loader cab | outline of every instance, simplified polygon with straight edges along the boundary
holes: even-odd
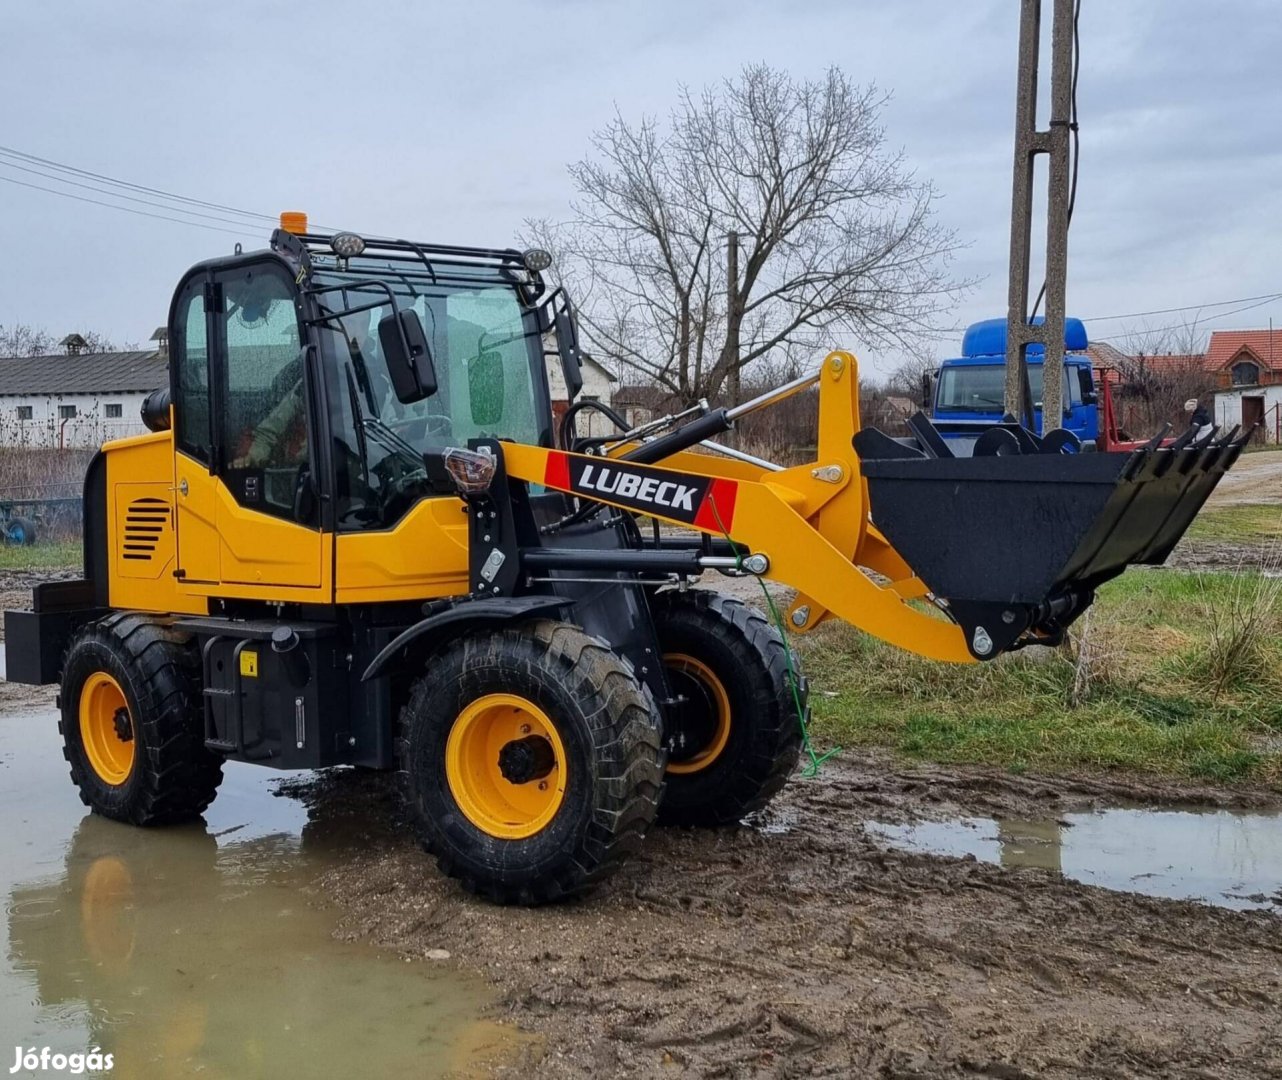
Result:
[[[333,601],[345,566],[357,586],[370,579],[352,567],[386,561],[372,551],[354,560],[336,559],[335,536],[395,530],[426,500],[456,499],[456,491],[430,466],[445,448],[491,437],[550,447],[552,422],[544,349],[549,337],[571,346],[567,302],[559,292],[547,299],[542,281],[520,252],[358,241],[361,251],[335,252],[332,237],[299,236],[277,230],[270,250],[201,263],[180,282],[171,307],[170,327],[179,577],[187,588],[234,584],[256,591],[289,589],[288,600]],[[411,544],[442,543],[441,528],[419,523]],[[406,392],[406,354],[413,354],[417,392]],[[458,522],[435,510],[437,524]]]

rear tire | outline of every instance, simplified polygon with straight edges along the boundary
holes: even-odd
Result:
[[[420,841],[446,875],[457,878],[465,889],[497,903],[541,904],[584,892],[608,876],[639,846],[657,811],[664,768],[658,712],[624,660],[602,642],[569,623],[542,620],[515,627],[474,633],[449,644],[428,659],[427,673],[414,684],[402,721],[399,750],[403,796]]]
[[[138,825],[168,824],[198,817],[212,801],[222,778],[223,759],[204,747],[198,656],[189,637],[138,614],[118,613],[82,628],[74,637],[66,655],[59,698],[64,754],[83,802],[99,815]]]
[[[788,674],[786,646],[778,632],[759,611],[733,598],[707,590],[658,592],[650,604],[672,691],[688,702],[672,712],[664,742],[670,754],[659,818],[661,824],[712,826],[733,824],[763,807],[781,790],[797,763],[802,741],[802,731]],[[793,658],[801,707],[806,708],[806,688]]]
[[[14,546],[28,546],[35,543],[37,536],[36,524],[30,519],[19,517],[12,517],[5,523],[3,528],[5,543]]]

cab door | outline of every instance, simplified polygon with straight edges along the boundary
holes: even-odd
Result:
[[[247,262],[212,274],[214,301],[210,306],[210,338],[214,347],[215,457],[215,517],[219,541],[219,566],[221,582],[259,586],[284,586],[321,589],[323,578],[323,540],[314,453],[312,389],[302,337],[296,285],[288,271],[273,258]]]
[[[296,288],[285,266],[263,257],[195,274],[179,290],[172,313],[173,367],[171,385],[175,409],[175,494],[180,580],[197,593],[272,597],[272,588],[324,590],[330,579],[325,572],[325,535],[321,531],[312,411],[311,376],[306,374]],[[262,587],[238,590],[225,585]]]
[[[213,476],[213,450],[209,334],[206,306],[212,299],[209,275],[200,272],[189,278],[176,294],[171,315],[171,395],[174,406],[175,516],[178,558],[176,574],[181,582],[192,585],[217,584],[220,580],[220,559],[216,506],[216,485]]]

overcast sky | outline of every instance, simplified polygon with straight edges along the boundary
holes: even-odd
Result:
[[[616,109],[631,118],[668,111],[681,83],[700,87],[761,59],[804,78],[837,63],[857,81],[874,81],[895,95],[886,116],[889,138],[940,191],[939,214],[969,246],[954,270],[982,280],[951,316],[957,324],[1005,312],[1018,3],[1014,0],[707,2],[574,0],[479,3],[221,0],[218,4],[7,0],[0,28],[0,145],[177,194],[273,215],[283,208],[306,210],[314,223],[443,242],[507,246],[528,216],[563,217],[572,193],[565,169]],[[1199,312],[1106,321],[1105,316],[1282,292],[1282,15],[1275,0],[1083,0],[1080,102],[1082,161],[1069,261],[1069,313],[1087,317],[1093,338],[1177,323]],[[208,222],[238,235],[153,220],[0,181],[0,323],[29,322],[58,333],[90,327],[121,341],[144,342],[165,319],[172,288],[184,268],[234,245],[262,246],[270,229]],[[1243,311],[1209,306],[1200,313],[1209,328],[1282,326],[1282,300]],[[99,193],[55,183],[0,157],[0,176],[105,201]],[[884,372],[896,358],[865,354],[864,363]]]

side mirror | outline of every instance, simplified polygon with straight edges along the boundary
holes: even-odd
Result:
[[[928,415],[932,411],[934,396],[934,376],[929,372],[922,373],[922,397],[921,402],[922,408]]]
[[[568,297],[562,292],[563,302],[555,311],[554,324],[562,368],[567,391],[567,399],[573,401],[583,387],[583,381],[576,327]]]
[[[1083,404],[1090,406],[1098,405],[1098,394],[1093,391],[1085,391],[1082,396]]]
[[[430,348],[426,334],[416,311],[406,308],[382,318],[378,324],[378,334],[395,395],[401,403],[408,404],[422,400],[435,393],[438,385]]]

